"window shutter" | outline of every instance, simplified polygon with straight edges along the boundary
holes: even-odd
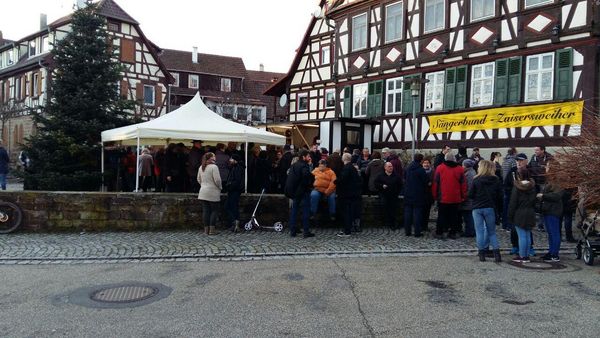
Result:
[[[343,108],[342,117],[347,118],[351,118],[352,114],[352,87],[350,86],[345,86],[344,89],[344,93]]]
[[[126,99],[128,98],[129,90],[129,82],[126,80],[122,80],[120,86],[120,94],[121,98]]]
[[[412,97],[410,87],[411,87],[410,80],[417,78],[417,79],[421,78],[421,73],[419,73],[414,75],[408,76],[403,77],[407,82],[403,83],[402,99],[402,112],[408,114],[412,114],[413,110],[413,102],[414,98]],[[420,113],[421,107],[421,98],[424,88],[422,84],[419,96],[416,99],[415,111]]]
[[[384,83],[383,79],[379,81],[376,81],[369,84],[370,87],[373,83],[373,94],[369,95],[368,102],[372,110],[368,117],[373,118],[377,117],[382,115],[383,87]]]
[[[42,73],[40,72],[38,72],[37,82],[37,96],[40,96],[42,92]]]
[[[500,59],[495,62],[496,73],[494,81],[495,86],[494,91],[494,105],[504,105],[507,103],[508,91],[508,59]]]
[[[155,88],[155,107],[158,108],[162,107],[163,106],[162,97],[162,89],[160,85],[156,85]]]
[[[573,51],[570,47],[565,49],[557,50],[556,53],[556,64],[555,87],[555,99],[560,100],[567,100],[573,98],[572,88],[573,66]]]
[[[521,99],[521,84],[522,62],[522,57],[513,57],[509,59],[508,64],[508,104],[515,104],[520,103]]]
[[[375,82],[370,82],[369,84],[368,82],[367,111],[367,115],[366,113],[367,118],[370,118],[374,116],[374,109],[375,104],[374,100],[375,92]]]
[[[454,109],[464,109],[466,106],[466,101],[467,93],[466,95],[467,75],[467,66],[461,66],[456,68],[456,86],[454,102]]]
[[[129,63],[135,63],[135,43],[133,40],[121,38],[121,47],[120,51],[121,53],[120,57],[121,61]]]
[[[444,110],[450,110],[454,109],[455,98],[456,76],[456,67],[446,69],[445,76],[445,80],[446,80],[445,84],[444,105]]]
[[[143,84],[140,82],[139,81],[136,85],[136,101],[138,101],[138,103],[143,104],[144,100],[143,93]]]

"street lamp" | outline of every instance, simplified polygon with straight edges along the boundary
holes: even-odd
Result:
[[[416,149],[415,145],[416,141],[416,103],[421,91],[421,85],[429,82],[429,80],[418,77],[410,78],[403,81],[406,84],[410,84],[410,89],[413,102],[412,116],[411,148],[412,152],[412,158],[413,160],[416,153]]]

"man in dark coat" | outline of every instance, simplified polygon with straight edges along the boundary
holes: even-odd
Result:
[[[423,209],[427,202],[430,179],[422,165],[424,157],[422,154],[415,154],[414,159],[405,172],[404,203],[404,219],[405,235],[411,236],[413,228],[415,237],[421,237],[423,226]]]
[[[308,162],[310,161],[310,155],[308,151],[303,149],[299,154],[299,160],[290,167],[290,172],[287,178],[285,188],[285,195],[292,200],[292,205],[290,213],[290,219],[289,223],[290,227],[290,235],[295,238],[296,234],[296,215],[299,208],[302,213],[303,233],[304,238],[310,237],[314,237],[314,234],[309,231],[310,201],[310,193],[312,189],[314,178],[310,171]]]
[[[0,185],[2,190],[6,190],[6,183],[7,185],[6,177],[8,173],[9,169],[9,158],[8,154],[6,150],[3,146],[1,140],[0,142]]]
[[[337,234],[340,237],[346,237],[350,236],[354,226],[356,231],[358,227],[355,220],[359,219],[361,204],[361,197],[362,181],[357,168],[352,163],[352,156],[348,153],[343,153],[342,160],[344,165],[335,182],[338,201],[338,203],[342,208],[344,227],[343,231]]]
[[[287,178],[287,173],[289,168],[290,170],[292,160],[294,156],[292,152],[291,145],[286,144],[283,149],[283,154],[281,158],[277,167],[277,173],[279,182],[281,182],[281,192],[283,194]]]
[[[245,166],[241,158],[242,157],[235,153],[229,159],[228,175],[224,185],[228,195],[225,204],[225,210],[229,219],[229,225],[232,231],[236,232],[240,230],[240,224],[239,202],[241,194],[244,190],[245,186],[244,177]]]
[[[187,157],[186,170],[189,183],[187,184],[189,192],[198,193],[200,187],[197,181],[197,177],[198,171],[200,167],[204,153],[201,140],[192,140],[192,147]]]
[[[398,207],[399,196],[402,186],[402,179],[395,173],[391,161],[384,164],[384,172],[377,177],[375,181],[375,185],[379,192],[383,202],[384,219],[385,225],[393,230],[397,230],[398,226],[396,218]]]
[[[445,160],[445,156],[448,152],[452,151],[451,150],[450,146],[446,145],[445,144],[441,152],[435,156],[433,166],[434,164],[434,168],[438,166],[444,162]]]

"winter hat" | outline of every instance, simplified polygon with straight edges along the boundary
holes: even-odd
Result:
[[[522,153],[521,153],[516,156],[516,160],[527,160],[528,158],[526,154]]]
[[[470,159],[465,159],[467,160],[464,160],[462,164],[463,164],[463,166],[467,168],[471,168],[475,165],[475,161],[474,161]]]
[[[456,162],[456,159],[452,151],[449,151],[445,156],[445,161],[452,162]]]

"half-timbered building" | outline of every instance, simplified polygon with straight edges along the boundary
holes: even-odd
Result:
[[[321,145],[333,149],[345,146],[408,148],[414,136],[419,149],[437,149],[446,144],[485,148],[543,145],[552,146],[561,145],[566,137],[578,137],[588,114],[598,112],[599,75],[600,9],[596,1],[572,0],[340,0],[336,1],[321,1],[322,13],[313,18],[288,74],[266,92],[271,95],[289,95],[289,117],[293,123],[313,123],[319,125]],[[411,82],[421,82],[411,92]],[[413,110],[417,116],[413,125]]]
[[[35,127],[29,114],[31,109],[39,109],[49,98],[49,86],[52,73],[52,65],[50,51],[53,44],[66,36],[70,30],[71,15],[67,16],[48,24],[45,15],[41,15],[39,32],[15,41],[1,40],[5,43],[0,44],[0,105],[4,112],[2,137],[6,148],[13,154],[19,150],[19,146],[28,135],[35,132]],[[122,78],[118,84],[121,95],[125,98],[137,101],[136,110],[132,113],[144,119],[152,119],[166,112],[167,85],[171,80],[170,75],[158,56],[160,49],[145,37],[137,21],[128,14],[113,0],[100,0],[99,5],[99,14],[107,18],[107,30],[112,40],[115,56],[125,68]]]

